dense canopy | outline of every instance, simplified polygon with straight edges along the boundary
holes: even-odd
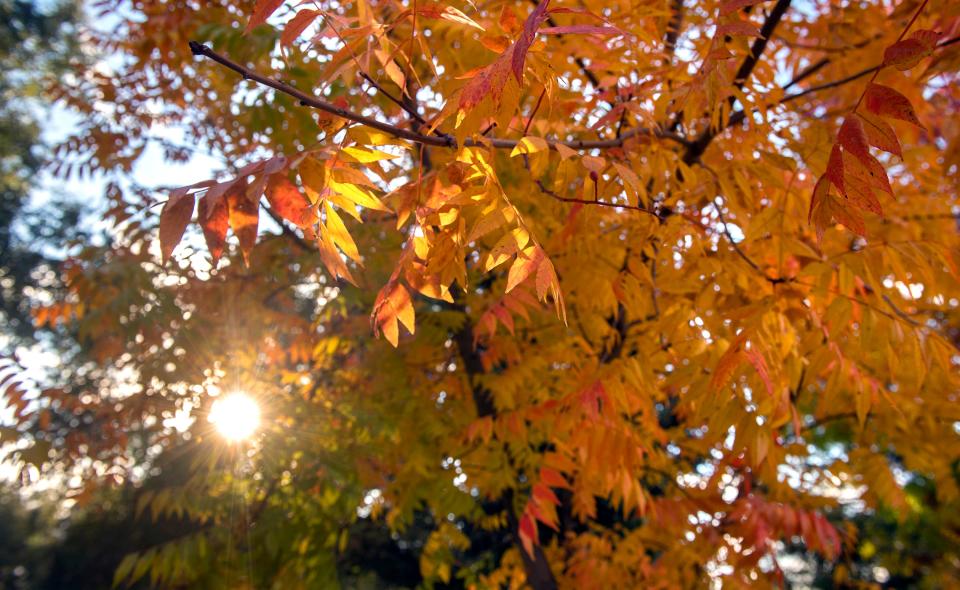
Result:
[[[27,381],[11,360],[0,377],[17,414],[22,462],[64,475],[75,501],[96,503],[111,486],[128,490],[144,522],[177,522],[176,533],[134,548],[116,572],[117,583],[180,587],[293,588],[390,586],[578,588],[748,586],[807,575],[839,585],[912,578],[935,588],[960,583],[960,351],[960,42],[960,5],[950,0],[839,2],[816,0],[449,1],[105,0],[93,4],[105,23],[85,33],[84,43],[105,58],[77,70],[52,92],[83,117],[80,128],[58,150],[58,172],[107,177],[112,243],[88,248],[62,267],[67,293],[34,308],[36,323],[83,344],[90,357],[46,384]],[[159,139],[171,160],[209,151],[223,162],[213,177],[170,178],[170,187],[137,187],[129,173]],[[207,418],[215,401],[237,390],[255,399],[263,416],[254,436],[239,442],[224,441]]]

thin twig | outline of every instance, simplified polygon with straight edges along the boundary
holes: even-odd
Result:
[[[666,34],[664,40],[664,51],[665,55],[664,62],[665,65],[671,63],[675,54],[677,42],[679,38],[683,23],[684,13],[684,0],[673,0],[671,4],[671,17],[667,24]]]
[[[558,194],[545,186],[541,180],[535,178],[534,182],[543,193],[559,201],[570,203],[576,203],[588,205],[617,208],[642,212],[653,216],[659,218],[655,212],[643,207],[626,204],[622,204],[612,203],[595,200],[584,199],[571,197],[565,197]]]
[[[533,109],[528,119],[524,128],[523,135],[527,136],[530,127],[541,105],[544,96],[546,91],[545,87],[541,92]]]
[[[760,35],[751,46],[751,50],[738,69],[734,79],[734,87],[738,90],[742,89],[752,74],[753,70],[759,62],[769,40],[780,21],[789,8],[791,0],[779,0],[767,17],[760,30]],[[720,130],[708,126],[701,136],[691,143],[683,157],[683,161],[688,165],[698,160]],[[731,109],[736,101],[736,97],[732,94],[728,99]]]
[[[358,71],[359,75],[365,80],[373,86],[376,90],[398,106],[414,119],[421,125],[428,125],[427,121],[414,110],[410,108],[402,101],[395,97],[376,82],[373,78],[363,71]]]
[[[924,0],[915,12],[913,16],[904,29],[902,30],[895,43],[899,43],[916,21],[928,4],[929,0]],[[856,113],[866,94],[866,89],[861,94],[852,112]],[[867,86],[868,88],[876,79],[879,73],[880,69],[877,69],[873,74]]]
[[[190,41],[190,47],[194,55],[206,57],[216,62],[248,79],[269,87],[297,99],[302,106],[308,106],[386,133],[396,138],[432,146],[456,148],[460,147],[453,137],[429,136],[342,108],[296,88],[252,70],[218,53],[209,47],[195,41]],[[619,138],[604,140],[546,140],[551,149],[556,149],[557,144],[578,150],[621,148],[631,138],[646,135],[670,140],[686,146],[689,142],[681,135],[661,129],[635,128],[626,132]],[[487,139],[466,139],[462,147],[490,147],[500,149],[514,149],[520,140],[497,138]]]
[[[781,105],[814,93],[844,85],[876,72],[884,67],[882,63],[867,68],[843,78],[812,87],[800,92],[786,96],[777,102],[776,105]],[[730,118],[727,127],[735,126],[744,120],[746,116],[746,111],[741,110],[734,113]],[[956,36],[938,45],[934,51],[940,50],[956,43],[960,42],[960,36]],[[770,107],[756,107],[750,112],[759,110]],[[783,88],[787,88],[794,84],[792,83]]]

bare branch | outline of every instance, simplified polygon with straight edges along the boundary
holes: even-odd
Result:
[[[867,68],[843,78],[812,87],[797,93],[786,96],[776,103],[778,105],[790,102],[816,92],[841,86],[877,72],[884,67],[882,63]],[[737,111],[730,118],[727,127],[735,126],[746,118],[746,111]],[[937,51],[960,42],[960,36],[956,36],[941,43],[934,49]],[[802,73],[793,81],[785,86],[784,89],[789,88],[814,72]],[[759,110],[763,107],[757,107],[751,111]]]
[[[759,61],[772,34],[789,7],[792,0],[779,0],[776,4],[762,26],[760,32],[760,36],[756,39],[751,47],[751,51],[741,64],[734,79],[734,87],[739,90],[743,88]],[[690,164],[698,160],[719,131],[719,129],[708,128],[701,136],[691,143],[683,157],[685,163]],[[736,100],[734,96],[730,96],[729,103],[732,108]]]
[[[671,4],[671,17],[667,25],[667,29],[664,40],[665,63],[671,63],[676,50],[676,45],[682,28],[684,15],[684,0],[673,0]]]

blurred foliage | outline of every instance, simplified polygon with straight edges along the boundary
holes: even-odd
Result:
[[[70,64],[81,59],[77,36],[78,2],[67,0],[45,6],[32,0],[0,0],[0,320],[4,325],[4,334],[29,339],[33,331],[29,315],[31,290],[52,287],[56,281],[55,265],[67,243],[88,236],[79,222],[82,206],[61,195],[39,210],[25,209],[30,193],[37,185],[37,178],[49,154],[41,139],[42,119],[49,114],[43,91],[67,72]]]

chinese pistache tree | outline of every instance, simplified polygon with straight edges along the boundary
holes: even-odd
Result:
[[[81,127],[59,150],[60,171],[108,176],[113,243],[86,251],[63,267],[70,294],[34,311],[38,323],[84,343],[91,363],[38,393],[9,365],[6,394],[16,407],[24,459],[70,474],[76,501],[95,501],[104,485],[130,486],[143,517],[181,521],[180,533],[132,551],[115,572],[117,583],[181,587],[308,588],[413,582],[429,587],[516,588],[698,587],[716,580],[734,586],[775,584],[798,556],[838,584],[870,581],[876,565],[940,588],[959,583],[960,423],[960,198],[960,4],[950,0],[839,2],[828,0],[449,1],[103,0],[93,5],[110,24],[85,33],[111,66],[82,69],[53,92],[83,116]],[[168,149],[173,159],[204,149],[224,162],[213,178],[175,178],[163,191],[123,182],[154,139],[158,124],[182,130],[186,147]],[[232,447],[215,435],[205,417],[216,394],[237,388],[258,398],[264,421],[255,439]],[[899,553],[923,516],[926,551]],[[878,542],[882,523],[904,537]],[[419,571],[396,573],[405,558]]]

